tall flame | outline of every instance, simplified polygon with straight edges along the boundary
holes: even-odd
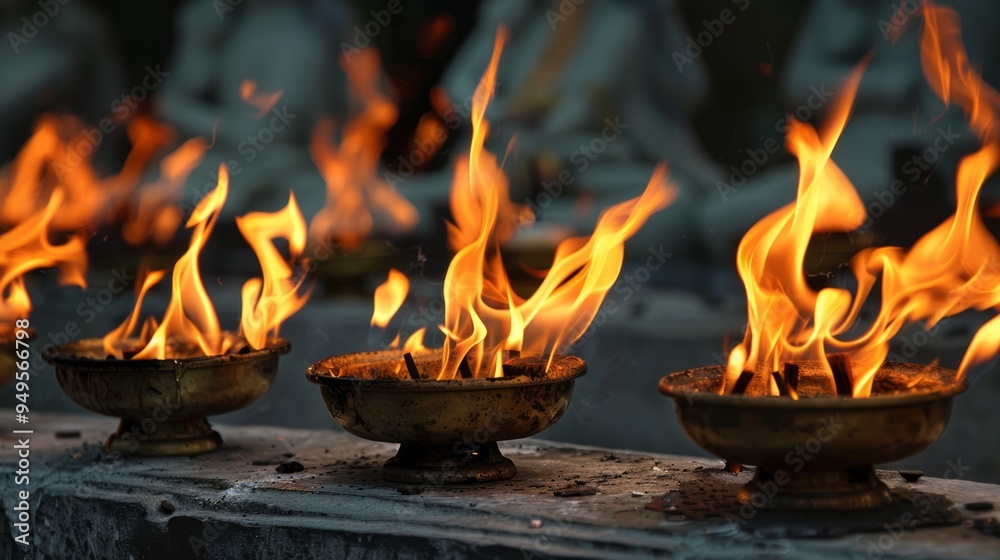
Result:
[[[310,153],[327,186],[327,203],[310,223],[310,237],[323,240],[331,239],[340,243],[348,250],[354,249],[373,229],[376,215],[385,215],[390,224],[402,231],[408,231],[416,225],[418,218],[417,210],[378,174],[378,166],[387,131],[396,121],[398,112],[393,102],[379,91],[378,83],[381,75],[381,68],[377,52],[373,49],[363,49],[349,61],[343,59],[341,64],[347,74],[350,91],[363,104],[357,115],[343,125],[338,144],[331,141],[337,131],[333,119],[324,119],[315,126],[311,143]]]
[[[826,360],[827,352],[847,352],[854,370],[852,397],[869,396],[873,379],[888,353],[889,342],[905,325],[920,321],[931,327],[945,317],[971,309],[1000,308],[1000,245],[986,228],[978,207],[980,188],[1000,162],[1000,142],[994,124],[1000,105],[1000,96],[972,70],[961,43],[958,17],[952,10],[927,4],[924,8],[925,23],[921,44],[922,65],[931,87],[946,104],[955,103],[965,111],[984,146],[961,161],[956,178],[957,209],[950,218],[921,237],[909,251],[893,247],[868,248],[858,253],[850,263],[858,284],[855,294],[833,287],[814,292],[806,284],[802,269],[805,247],[814,232],[845,231],[858,227],[865,211],[848,180],[828,158],[849,113],[843,103],[834,113],[830,132],[820,139],[807,124],[795,123],[789,131],[788,146],[801,163],[798,201],[759,221],[740,243],[737,265],[747,289],[749,322],[744,341],[731,352],[727,369],[728,387],[743,370],[762,372],[778,371],[782,362],[803,359]],[[960,375],[997,354],[1000,319],[992,319],[975,336],[960,367]],[[854,324],[880,279],[879,311],[863,333],[852,339],[843,336]],[[842,100],[852,99],[860,73],[856,71]],[[772,393],[779,391],[772,381]]]
[[[667,183],[665,167],[657,169],[642,196],[616,205],[602,214],[591,237],[569,239],[558,245],[552,265],[540,287],[527,300],[517,295],[509,282],[500,254],[501,245],[512,237],[524,209],[510,201],[507,179],[494,155],[483,149],[490,128],[483,115],[493,95],[499,57],[508,33],[502,28],[497,34],[492,57],[474,95],[471,119],[472,135],[469,156],[458,160],[450,200],[454,222],[448,226],[449,244],[455,252],[444,281],[445,323],[440,327],[446,336],[438,379],[454,379],[464,360],[476,377],[502,377],[503,350],[516,350],[535,356],[550,356],[578,339],[585,332],[617,278],[624,259],[624,243],[655,212],[667,206],[677,194],[675,188]],[[422,348],[423,331],[416,331],[404,344],[405,352]],[[383,293],[377,300],[376,317],[381,318],[387,309],[395,310]]]
[[[237,338],[231,333],[222,331],[213,305],[202,282],[199,264],[199,257],[218,219],[228,194],[229,178],[226,168],[222,163],[216,188],[198,203],[185,226],[192,231],[188,249],[176,262],[171,273],[171,297],[161,322],[146,320],[139,335],[135,334],[143,301],[148,291],[165,275],[165,271],[152,271],[144,278],[133,311],[120,326],[104,337],[104,345],[108,354],[121,358],[125,357],[126,342],[141,348],[130,358],[139,359],[161,359],[203,355],[221,355],[236,347]],[[294,196],[290,194],[288,203],[283,209],[273,213],[256,212],[237,218],[237,225],[257,256],[263,272],[263,277],[249,279],[242,288],[242,313],[239,333],[249,346],[256,349],[263,348],[270,337],[276,336],[280,324],[303,306],[310,295],[298,293],[305,279],[297,274],[292,264],[301,257],[306,245],[306,225]],[[273,242],[281,238],[287,242],[290,254],[287,261]]]
[[[220,168],[217,187],[197,204],[185,227],[192,230],[189,248],[175,263],[171,276],[171,298],[159,326],[152,334],[147,344],[135,355],[135,359],[166,359],[168,352],[172,355],[176,352],[171,346],[198,348],[203,355],[213,355],[222,354],[232,342],[227,340],[224,348],[223,338],[216,313],[201,278],[199,262],[200,253],[217,221],[228,194],[229,176],[223,164]]]
[[[263,279],[253,278],[243,285],[243,309],[240,331],[252,348],[259,349],[265,346],[269,338],[277,336],[281,323],[302,308],[308,299],[308,294],[299,294],[305,276],[300,275],[296,279],[296,272],[290,264],[298,261],[305,249],[307,235],[305,222],[294,196],[290,194],[288,204],[281,210],[274,213],[255,212],[236,219],[238,227],[255,252],[262,268]],[[274,244],[275,239],[287,240],[290,255],[287,261]]]

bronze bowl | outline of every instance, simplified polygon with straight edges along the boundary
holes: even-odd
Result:
[[[517,471],[514,463],[500,453],[496,442],[532,436],[554,424],[569,407],[575,378],[586,373],[586,364],[577,357],[557,355],[547,373],[542,366],[530,376],[515,367],[504,367],[505,377],[497,379],[460,379],[439,381],[428,377],[437,373],[441,352],[430,350],[413,354],[422,379],[411,380],[404,369],[397,373],[402,360],[398,349],[333,357],[309,366],[306,376],[311,382],[319,384],[326,407],[336,422],[349,432],[366,439],[401,444],[397,454],[384,463],[381,476],[390,481],[420,484],[437,484],[504,480],[514,477]]]
[[[277,373],[278,355],[289,352],[290,344],[282,339],[273,339],[263,349],[224,355],[161,360],[153,359],[127,360],[107,359],[101,339],[86,339],[47,349],[42,353],[45,360],[55,366],[58,383],[68,397],[81,407],[96,413],[121,418],[117,431],[108,437],[105,445],[108,450],[128,456],[171,456],[200,454],[218,449],[222,443],[221,436],[211,428],[206,417],[238,410],[257,400],[269,389]]]
[[[747,395],[719,395],[716,390],[724,380],[725,368],[719,365],[673,373],[662,378],[658,389],[675,400],[677,417],[687,435],[703,449],[733,464],[756,466],[756,476],[740,490],[741,502],[762,509],[843,511],[876,508],[891,503],[892,498],[886,485],[878,479],[872,465],[900,460],[924,450],[942,434],[951,414],[953,397],[966,389],[965,380],[958,380],[956,372],[943,368],[887,361],[875,375],[871,398],[831,397],[830,382],[819,362],[797,362],[800,367],[799,398],[758,396],[748,388]],[[764,375],[756,377],[757,394],[765,392]]]

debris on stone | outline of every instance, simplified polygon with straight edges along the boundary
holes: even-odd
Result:
[[[924,472],[921,470],[899,470],[898,472],[902,477],[902,478],[908,482],[913,483],[919,480],[923,476]]]
[[[977,502],[972,502],[964,504],[965,510],[981,512],[986,511],[990,511],[994,509],[994,504],[990,502],[979,501]]]
[[[1000,537],[1000,522],[995,518],[978,518],[972,520],[972,527],[986,535],[988,535]]]
[[[276,472],[283,474],[295,473],[300,472],[304,470],[304,466],[300,463],[296,461],[281,462],[275,469]]]
[[[621,459],[612,453],[608,453],[604,455],[599,459],[603,462],[610,461],[618,461]]]
[[[591,496],[597,494],[597,489],[591,486],[577,486],[573,487],[569,487],[554,491],[553,495],[557,497],[570,497]]]
[[[632,497],[641,497],[645,496],[646,493],[642,491],[632,491],[631,494]]]
[[[397,492],[403,495],[417,495],[422,493],[423,489],[421,486],[415,485],[404,485],[396,488]]]
[[[541,519],[532,519],[529,524],[530,528],[535,529],[541,528],[543,525],[543,523]]]
[[[176,507],[170,501],[166,500],[162,500],[158,506],[158,510],[163,513],[168,515],[172,514],[176,511]]]

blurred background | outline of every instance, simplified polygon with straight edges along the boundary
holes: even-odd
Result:
[[[445,227],[455,162],[469,151],[471,99],[501,24],[511,33],[501,58],[486,148],[503,159],[513,200],[531,209],[535,218],[517,229],[504,257],[512,278],[527,296],[560,240],[591,231],[602,208],[640,194],[657,163],[665,160],[680,196],[629,241],[623,277],[609,295],[618,311],[603,315],[574,351],[590,364],[567,415],[542,438],[590,445],[702,455],[684,436],[656,383],[667,372],[725,362],[725,350],[741,338],[746,319],[745,296],[734,265],[736,245],[751,224],[794,199],[798,167],[783,145],[790,119],[821,123],[844,78],[872,52],[851,119],[833,155],[862,196],[869,218],[858,232],[814,237],[806,262],[813,286],[846,284],[845,263],[857,250],[876,245],[908,245],[953,212],[956,163],[980,145],[960,109],[945,107],[926,84],[919,60],[919,21],[906,21],[917,8],[853,0],[577,0],[420,3],[406,0],[220,0],[114,3],[79,0],[0,0],[0,24],[9,45],[0,46],[0,192],[4,230],[43,209],[54,182],[64,183],[66,199],[53,225],[66,234],[84,231],[89,259],[86,288],[60,286],[58,270],[42,269],[25,276],[38,348],[82,337],[101,337],[129,315],[140,270],[168,267],[188,246],[184,220],[216,183],[221,163],[232,177],[230,197],[201,259],[203,277],[224,327],[238,324],[241,283],[260,272],[256,258],[235,227],[235,216],[282,208],[292,190],[310,227],[312,299],[281,328],[294,350],[282,359],[280,379],[261,402],[216,421],[336,429],[303,373],[307,365],[331,355],[377,348],[424,325],[433,333],[442,316],[441,284],[450,258]],[[998,375],[989,371],[961,398],[945,436],[906,465],[939,475],[960,463],[973,480],[1000,482]],[[955,316],[928,334],[915,327],[897,338],[892,351],[906,360],[956,367],[983,315]],[[998,84],[998,4],[947,1],[961,13],[964,43],[987,82]],[[407,274],[413,286],[405,306],[386,330],[368,330],[373,292],[393,266]],[[33,407],[50,411],[80,411],[59,389],[46,365],[32,383]],[[166,289],[151,292],[145,308],[159,314],[170,296]],[[13,406],[13,386],[0,388],[0,406]],[[987,184],[982,203],[992,207],[997,191]]]

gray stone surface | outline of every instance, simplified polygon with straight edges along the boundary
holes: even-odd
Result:
[[[637,454],[529,440],[503,444],[504,452],[516,462],[520,472],[514,480],[490,484],[415,488],[382,481],[376,467],[395,451],[393,445],[368,442],[328,430],[217,426],[226,441],[222,451],[198,457],[109,460],[98,444],[115,423],[90,416],[46,414],[32,417],[31,500],[34,545],[24,557],[105,558],[390,558],[642,558],[661,556],[685,558],[793,557],[866,558],[873,543],[885,542],[880,558],[983,558],[1000,556],[1000,539],[972,530],[969,519],[997,514],[959,511],[966,522],[955,526],[907,530],[894,537],[886,531],[855,533],[831,539],[758,538],[724,521],[680,521],[645,507],[654,497],[675,488],[678,479],[700,469],[705,477],[732,477],[719,471],[719,462],[655,454]],[[929,494],[941,494],[956,504],[979,500],[1000,504],[1000,486],[925,477],[910,487]],[[14,461],[11,436],[13,410],[0,410],[0,464],[8,473]],[[16,557],[10,545],[12,478],[0,479],[5,518],[0,533],[4,558]],[[590,496],[555,497],[553,491],[564,487],[587,487],[597,492]],[[290,460],[302,462],[303,472],[278,475],[276,464]],[[79,438],[55,438],[58,430],[79,430]],[[892,488],[905,485],[900,476],[882,475]]]

